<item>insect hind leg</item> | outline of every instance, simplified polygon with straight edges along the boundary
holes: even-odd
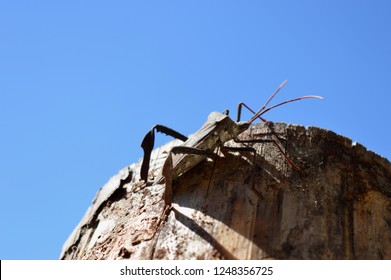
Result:
[[[155,130],[158,132],[171,136],[177,139],[179,139],[185,142],[188,138],[180,133],[168,127],[161,125],[158,124],[153,127],[145,136],[141,144],[142,149],[144,150],[144,154],[143,161],[141,166],[140,175],[141,180],[144,180],[147,184],[148,178],[148,174],[151,155],[151,153],[154,147],[155,137]]]

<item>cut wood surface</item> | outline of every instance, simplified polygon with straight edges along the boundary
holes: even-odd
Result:
[[[239,137],[258,141],[248,145],[256,149],[255,161],[251,152],[235,152],[218,149],[214,158],[206,159],[174,181],[173,207],[166,220],[158,223],[164,204],[162,197],[166,185],[153,183],[146,185],[140,182],[140,169],[141,161],[124,168],[99,190],[91,206],[63,246],[60,259],[391,259],[391,165],[389,161],[344,137],[323,129],[277,123],[272,126],[273,136],[269,127],[262,123],[253,125]],[[153,151],[149,178],[159,178],[164,161],[171,147],[182,142],[175,140]],[[295,172],[272,142],[257,140],[275,138],[290,157],[304,172]],[[244,145],[230,141],[226,146],[240,146]]]

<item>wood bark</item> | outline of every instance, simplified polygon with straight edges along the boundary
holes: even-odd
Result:
[[[250,152],[235,152],[217,149],[215,157],[205,160],[174,181],[173,208],[166,220],[159,224],[159,218],[164,206],[162,196],[165,188],[164,184],[153,183],[146,185],[139,181],[140,161],[123,169],[99,190],[91,206],[64,245],[60,258],[65,259],[391,259],[391,165],[389,161],[344,137],[320,128],[289,125],[278,123],[269,127],[262,123],[253,125],[239,137],[256,141],[247,145],[256,149],[256,156]],[[181,143],[175,140],[153,151],[150,176],[158,178],[165,159],[171,147]],[[288,155],[305,172],[296,172],[273,143],[266,140],[274,138]],[[240,146],[244,145],[230,141],[226,146]]]

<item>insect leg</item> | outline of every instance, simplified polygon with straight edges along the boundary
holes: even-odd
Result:
[[[290,166],[295,170],[301,173],[303,173],[305,172],[292,161],[287,154],[280,145],[275,139],[256,139],[252,140],[248,139],[243,140],[235,139],[234,141],[238,143],[257,143],[272,142],[278,149]],[[280,139],[269,125],[267,126],[270,128],[272,136],[273,136],[278,139]],[[269,124],[269,122],[265,122],[268,124]]]
[[[171,206],[172,200],[173,186],[172,182],[173,174],[173,167],[172,154],[190,154],[207,156],[212,156],[214,152],[207,151],[202,149],[191,147],[177,146],[172,148],[165,162],[163,167],[162,174],[164,176],[166,183],[164,198],[165,204],[167,206]]]
[[[273,143],[283,155],[289,164],[294,169],[299,172],[303,172],[303,170],[298,167],[289,157],[276,140],[272,139],[268,140],[250,140],[252,141],[244,140],[235,140],[235,142],[258,142],[262,141],[273,142]],[[238,106],[238,113],[237,122],[241,121],[240,120],[241,114],[242,105],[243,106],[247,109],[254,114],[256,112],[244,103],[242,101]],[[264,122],[268,124],[269,122],[266,119],[262,118],[259,114],[258,118],[262,120]],[[277,139],[278,137],[270,126],[268,125],[268,126],[272,133]]]
[[[160,132],[178,139],[185,141],[189,138],[172,129],[168,127],[161,125],[155,125],[145,136],[142,142],[141,146],[144,151],[144,155],[143,160],[141,167],[140,174],[141,179],[147,182],[148,178],[148,174],[151,154],[152,151],[154,146],[155,135],[155,131]]]
[[[163,197],[164,201],[164,206],[158,222],[156,228],[159,228],[162,222],[166,220],[172,208],[173,188],[174,167],[173,162],[173,154],[193,154],[200,155],[208,157],[212,156],[215,153],[197,148],[192,147],[178,146],[174,146],[170,151],[164,163],[162,170],[162,174],[165,179],[165,189]]]
[[[227,150],[239,152],[246,152],[253,153],[253,157],[252,161],[253,167],[252,181],[251,188],[256,194],[260,199],[262,199],[264,198],[261,193],[256,190],[255,185],[255,171],[256,155],[256,151],[254,148],[250,147],[230,147],[224,146],[220,148],[223,150]]]
[[[240,122],[242,109],[243,106],[247,109],[252,113],[255,115],[257,113],[253,110],[247,105],[243,102],[240,102],[238,105],[237,115],[237,119],[236,122]],[[266,122],[266,120],[260,116],[258,117],[264,122]]]
[[[202,155],[208,157],[212,156],[215,153],[198,148],[179,146],[174,146],[167,157],[162,170],[162,174],[165,179],[165,183],[164,202],[165,204],[162,216],[167,216],[169,211],[171,207],[173,194],[173,181],[174,171],[172,155],[175,154],[189,154]]]

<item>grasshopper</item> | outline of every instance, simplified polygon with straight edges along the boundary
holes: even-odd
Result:
[[[216,148],[224,147],[224,143],[232,140],[236,140],[239,135],[249,128],[252,122],[259,118],[262,122],[267,122],[262,115],[272,109],[291,102],[309,98],[315,98],[322,99],[322,96],[309,95],[287,100],[272,106],[267,107],[270,102],[287,82],[285,80],[274,93],[269,98],[263,106],[256,112],[251,109],[243,102],[239,103],[238,108],[237,122],[233,121],[228,115],[228,109],[224,113],[212,112],[203,126],[189,138],[168,127],[161,125],[155,125],[145,136],[142,142],[141,146],[144,151],[144,155],[140,173],[140,178],[146,183],[148,183],[148,173],[151,153],[154,145],[155,131],[166,134],[183,141],[183,144],[173,147],[169,153],[163,165],[161,182],[164,176],[165,182],[164,202],[165,204],[162,216],[166,215],[171,207],[173,192],[173,181],[179,176],[192,168],[208,157],[212,157],[215,153]],[[242,105],[255,115],[250,120],[243,122],[240,121]],[[293,163],[275,140],[270,140],[275,144],[291,166],[296,170],[300,172],[303,171]],[[241,148],[229,148],[238,150],[251,151],[254,149],[247,147]],[[245,142],[241,140],[237,142]]]

